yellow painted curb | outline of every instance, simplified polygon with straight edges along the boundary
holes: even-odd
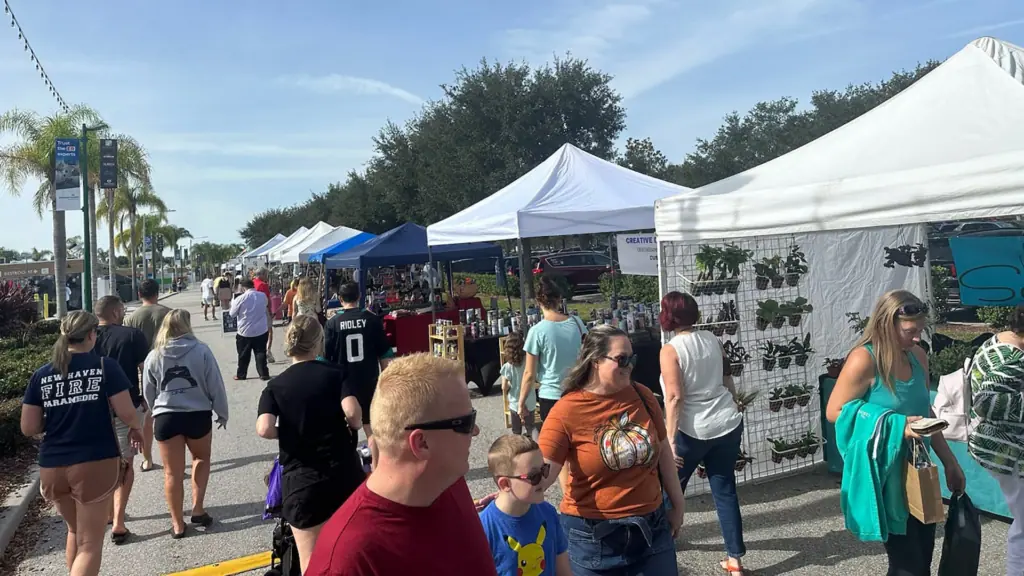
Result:
[[[230,576],[269,566],[271,562],[271,552],[260,553],[199,567],[184,571],[172,573],[164,576]]]

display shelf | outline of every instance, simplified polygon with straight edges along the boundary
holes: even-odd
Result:
[[[465,363],[465,327],[458,324],[429,324],[429,337],[430,349],[435,356],[450,359],[461,363]]]

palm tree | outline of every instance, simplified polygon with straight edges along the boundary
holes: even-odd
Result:
[[[137,294],[137,289],[135,272],[138,249],[142,242],[141,229],[137,227],[140,209],[149,208],[156,211],[156,219],[147,217],[147,226],[156,227],[164,222],[167,209],[165,204],[148,184],[133,185],[128,182],[119,181],[119,186],[114,192],[103,199],[97,209],[98,213],[105,213],[111,229],[113,220],[118,220],[120,225],[120,233],[112,239],[113,245],[125,252],[129,257],[132,274],[132,295]],[[128,225],[128,235],[124,230],[125,219]]]
[[[43,261],[52,259],[53,254],[51,250],[40,250],[36,248],[33,248],[30,254],[30,259],[35,262]]]
[[[97,220],[106,221],[108,230],[108,255],[109,277],[111,290],[116,292],[116,254],[114,248],[115,222],[121,214],[118,209],[125,209],[115,200],[116,190],[112,189],[105,190],[101,198],[99,185],[100,140],[110,138],[118,140],[117,158],[118,174],[118,183],[122,185],[150,186],[150,168],[147,151],[133,138],[123,134],[103,134],[98,138],[90,139],[88,153],[91,181],[95,191],[94,198],[101,199],[92,214],[92,227],[94,238],[98,238]],[[98,254],[98,241],[93,241],[92,246],[94,254]],[[96,293],[96,284],[97,275],[93,275],[93,293]]]
[[[173,248],[175,261],[179,252],[178,243],[184,239],[193,237],[190,231],[185,228],[167,224],[157,228],[153,231],[153,235],[162,237],[165,241],[165,245]],[[173,266],[175,273],[177,277],[177,266]]]
[[[14,109],[0,115],[0,135],[10,135],[15,138],[15,142],[0,147],[0,178],[11,195],[19,195],[27,179],[38,180],[40,184],[33,197],[33,205],[38,216],[42,218],[44,212],[48,207],[52,212],[55,282],[58,296],[66,284],[66,271],[67,267],[65,213],[57,210],[57,201],[54,170],[55,162],[55,140],[61,138],[77,138],[83,124],[94,125],[101,122],[100,116],[92,108],[78,104],[67,112],[59,112],[44,117],[34,112]],[[62,297],[56,297],[57,317],[63,317],[67,311],[66,300]]]

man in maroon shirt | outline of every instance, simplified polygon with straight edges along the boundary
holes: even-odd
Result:
[[[273,330],[273,318],[271,304],[271,291],[268,283],[269,277],[269,270],[266,268],[260,268],[256,273],[253,282],[255,290],[261,292],[266,296],[267,300],[268,328],[269,327],[267,342],[267,360],[270,364],[275,362],[272,352]]]
[[[366,481],[323,526],[305,575],[310,576],[390,576],[420,574],[457,574],[461,576],[497,576],[489,545],[464,478],[469,469],[468,459],[471,441],[480,431],[475,425],[476,413],[471,403],[462,365],[427,354],[416,354],[393,360],[381,374],[370,409],[377,465]]]

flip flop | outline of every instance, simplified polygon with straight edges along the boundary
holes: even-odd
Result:
[[[152,461],[146,461],[144,459],[140,465],[140,471],[145,472],[151,471],[154,467]]]
[[[720,562],[720,567],[730,576],[736,575],[743,576],[747,576],[752,574],[748,569],[738,567],[736,564],[731,562],[728,559]]]
[[[113,544],[118,545],[125,544],[131,534],[130,530],[126,530],[122,533],[117,533],[111,532],[111,540]]]

